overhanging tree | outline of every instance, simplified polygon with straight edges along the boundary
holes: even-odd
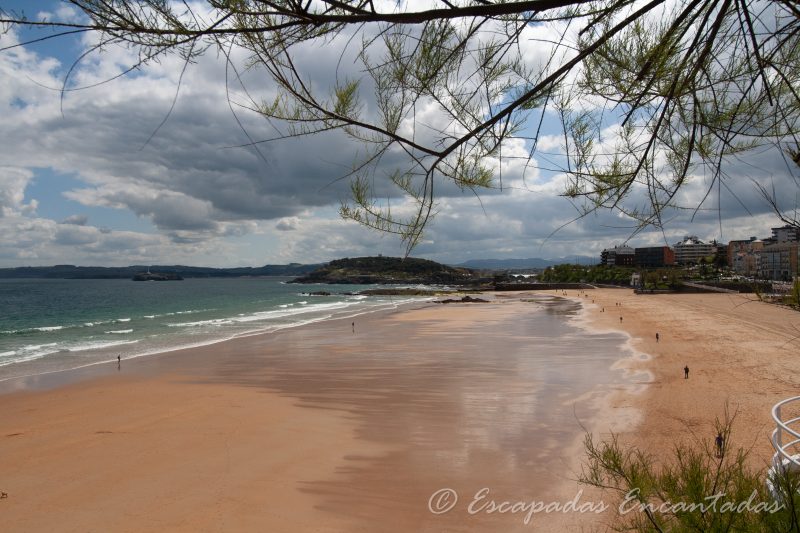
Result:
[[[503,186],[501,165],[510,158],[511,146],[523,147],[532,166],[549,116],[559,118],[563,152],[551,165],[568,176],[563,194],[573,199],[580,216],[599,208],[618,209],[642,226],[660,225],[666,209],[685,208],[676,199],[677,192],[695,175],[710,177],[706,197],[716,188],[726,187],[725,161],[730,157],[761,145],[796,146],[800,105],[800,6],[795,0],[575,0],[398,2],[367,0],[208,0],[197,2],[154,0],[64,0],[84,13],[84,23],[30,20],[18,13],[2,13],[3,28],[46,26],[58,30],[42,39],[92,31],[97,43],[80,58],[118,44],[135,48],[140,56],[131,69],[169,54],[179,54],[188,63],[213,48],[228,58],[232,79],[242,81],[230,51],[243,47],[250,55],[247,66],[267,74],[270,98],[249,97],[243,105],[272,121],[278,133],[271,139],[252,139],[252,144],[340,129],[358,143],[352,173],[352,200],[340,208],[343,217],[402,236],[410,248],[416,244],[433,211],[441,182],[450,181],[467,190]],[[344,69],[329,88],[313,82],[313,74],[296,58],[299,50],[322,43],[342,48],[342,58],[357,59],[358,69]],[[375,200],[375,180],[390,180],[412,203],[414,210],[392,210],[389,202]],[[423,108],[428,121],[418,119]]]

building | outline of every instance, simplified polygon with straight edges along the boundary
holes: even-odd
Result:
[[[728,253],[728,264],[732,266],[735,261],[735,255],[738,253],[747,251],[753,242],[760,241],[755,237],[750,237],[750,239],[744,240],[733,240],[729,241],[727,253]]]
[[[699,263],[702,258],[715,255],[716,249],[716,245],[711,243],[705,243],[695,236],[687,236],[682,240],[674,245],[675,258],[675,262],[682,265]]]
[[[646,268],[658,268],[673,265],[675,264],[675,254],[672,249],[666,246],[652,247],[636,248],[634,252],[634,266]]]
[[[735,240],[728,243],[727,255],[729,267],[737,274],[744,276],[754,276],[759,275],[760,265],[760,253],[763,249],[765,244],[762,240],[752,237],[748,240]]]
[[[632,267],[635,265],[635,256],[634,252],[629,254],[617,254],[615,258],[615,266]]]
[[[729,267],[737,274],[750,277],[758,275],[760,270],[761,256],[761,252],[763,249],[763,241],[758,240],[753,243],[755,245],[749,250],[734,252],[732,262],[729,263]]]
[[[759,269],[761,278],[780,281],[792,281],[798,274],[798,254],[800,250],[800,245],[796,242],[782,242],[765,246],[760,253],[760,260]]]
[[[777,228],[771,228],[772,234],[772,238],[777,243],[796,242],[800,241],[800,228],[789,225]]]
[[[728,261],[728,244],[724,244],[718,243],[716,240],[711,243],[715,247],[714,256],[714,261],[717,266],[729,266],[730,264]]]
[[[601,254],[601,264],[608,266],[632,266],[634,263],[634,248],[624,245],[616,246],[614,248],[604,249]]]

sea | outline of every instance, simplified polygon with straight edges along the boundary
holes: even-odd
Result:
[[[375,286],[313,284],[305,285],[286,283],[293,278],[272,278],[186,279],[182,281],[138,282],[125,279],[98,280],[32,279],[0,279],[0,381],[88,366],[116,360],[118,356],[127,359],[179,349],[211,344],[238,337],[260,334],[319,321],[356,316],[368,312],[395,308],[406,303],[426,299],[422,297],[371,296],[347,294]],[[329,292],[330,296],[313,296],[311,292]]]

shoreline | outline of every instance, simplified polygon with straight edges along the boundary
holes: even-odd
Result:
[[[348,319],[330,320],[299,328],[124,362],[118,374],[113,363],[105,366],[105,375],[69,383],[28,383],[28,390],[0,395],[5,407],[0,413],[0,490],[10,493],[1,508],[12,529],[43,530],[55,524],[72,529],[91,528],[188,531],[220,526],[219,517],[230,520],[233,512],[256,529],[349,531],[384,520],[383,531],[449,527],[490,530],[530,529],[516,516],[470,515],[462,508],[439,518],[427,509],[426,498],[445,485],[459,491],[465,500],[486,484],[500,498],[571,499],[571,477],[581,434],[571,414],[575,396],[562,387],[566,380],[595,388],[599,372],[612,377],[616,351],[609,352],[604,363],[591,362],[601,345],[618,346],[618,337],[586,337],[576,330],[561,373],[531,360],[532,347],[548,344],[530,328],[541,322],[574,331],[561,314],[577,305],[571,302],[534,303],[497,301],[485,304],[422,305],[368,314],[356,322],[355,334]],[[224,498],[211,484],[198,482],[198,476],[229,482]],[[583,418],[593,420],[601,406],[586,396]],[[149,523],[125,510],[147,508]],[[141,475],[170,480],[163,487],[149,483]],[[274,502],[256,502],[264,493],[274,495]],[[540,527],[553,527],[549,518]],[[549,344],[563,346],[556,337]]]
[[[323,322],[349,320],[361,316],[400,312],[413,306],[431,304],[429,299],[396,302],[392,307],[375,309],[365,308],[352,314],[336,316],[325,316],[306,320],[301,322],[275,326],[272,329],[245,333],[203,341],[193,344],[175,346],[125,357],[121,361],[131,362],[156,357],[165,357],[173,354],[210,347],[216,345],[256,337],[273,335],[288,329],[302,328]],[[117,361],[112,359],[91,362],[74,367],[43,371],[43,372],[0,378],[0,397],[10,391],[27,390],[29,386],[32,391],[53,389],[64,385],[115,374],[112,367]]]
[[[338,316],[354,316],[377,309],[389,309],[404,301],[421,300],[414,297],[371,297],[340,293],[342,288],[329,288],[328,297],[320,298],[273,279],[266,282],[246,279],[199,280],[193,285],[133,284],[129,282],[91,283],[85,280],[55,280],[51,291],[27,279],[3,288],[16,298],[25,298],[26,291],[31,291],[30,302],[16,310],[9,308],[0,334],[0,379],[34,375],[116,360],[120,353],[125,359],[222,342],[229,339],[268,332]],[[51,299],[61,304],[53,305],[47,298],[47,291],[52,292]]]
[[[796,361],[800,315],[737,295],[635,295],[628,289],[595,289],[576,296],[575,291],[495,293],[490,303],[442,305],[426,302],[362,314],[351,333],[351,318],[340,318],[190,349],[122,361],[120,372],[113,363],[18,383],[22,389],[1,394],[0,427],[0,490],[10,494],[0,506],[12,529],[85,528],[190,531],[209,528],[344,531],[403,531],[424,529],[560,531],[573,527],[588,529],[614,519],[612,515],[535,514],[533,524],[524,524],[520,515],[470,515],[465,508],[483,486],[499,501],[567,502],[582,493],[581,502],[601,501],[609,496],[574,481],[583,459],[582,427],[604,439],[611,433],[660,459],[669,455],[676,440],[711,441],[714,418],[728,405],[740,409],[732,445],[754,448],[749,464],[760,468],[771,457],[769,408],[800,386],[800,361]],[[457,490],[462,500],[452,512],[436,516],[427,510],[427,498],[445,486]],[[690,379],[683,379],[683,364],[691,366]]]
[[[769,438],[774,425],[771,416],[772,405],[795,394],[800,384],[800,363],[795,356],[800,345],[800,312],[758,301],[753,295],[734,294],[682,294],[635,295],[632,290],[616,289],[592,290],[586,306],[590,326],[600,331],[607,328],[627,332],[631,349],[641,356],[626,360],[625,366],[628,371],[650,373],[642,394],[616,397],[613,401],[614,408],[639,407],[645,416],[635,432],[621,432],[622,441],[660,456],[671,456],[673,443],[679,441],[712,443],[715,434],[714,419],[723,418],[726,408],[736,413],[731,446],[752,449],[748,464],[755,468],[767,467],[773,452]],[[689,378],[684,380],[683,366],[690,367]]]

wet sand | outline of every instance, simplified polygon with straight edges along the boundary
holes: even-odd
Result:
[[[612,422],[604,402],[610,390],[625,390],[621,372],[610,368],[627,353],[619,348],[625,338],[615,333],[587,334],[565,320],[577,316],[581,307],[567,300],[536,301],[504,297],[488,305],[431,305],[356,318],[355,335],[349,320],[326,322],[179,352],[132,360],[85,370],[2,384],[8,393],[0,397],[0,489],[10,495],[0,503],[4,531],[558,531],[581,516],[535,515],[527,526],[522,512],[499,514],[468,508],[483,487],[496,502],[569,501],[577,495],[576,475],[584,428],[602,431]],[[428,510],[431,495],[444,488],[452,488],[461,496],[451,511],[437,515]]]
[[[752,446],[751,464],[763,467],[769,459],[770,406],[800,390],[800,314],[738,295],[635,295],[629,290],[589,290],[584,297],[568,290],[568,302],[535,303],[529,294],[498,294],[496,304],[430,306],[357,318],[355,335],[349,321],[330,322],[178,352],[110,365],[1,385],[7,393],[0,398],[0,489],[10,495],[0,503],[4,531],[550,531],[603,529],[614,516],[535,514],[526,526],[524,514],[470,513],[468,507],[482,487],[498,502],[566,502],[581,490],[573,480],[580,465],[583,428],[604,436],[613,428],[626,441],[659,456],[668,454],[676,439],[712,440],[714,417],[722,415],[726,404],[739,412],[732,445]],[[443,488],[454,488],[461,497],[450,512],[435,516],[428,508],[430,495]],[[589,337],[564,321],[564,317],[600,333]],[[604,495],[586,490],[580,502],[601,502]],[[628,332],[630,353],[619,345],[626,340],[614,331]],[[683,365],[690,366],[690,379],[683,379]]]
[[[652,374],[644,395],[619,395],[615,400],[615,407],[637,406],[645,416],[634,432],[625,435],[627,441],[656,454],[668,454],[676,439],[711,443],[715,435],[714,417],[723,418],[726,406],[737,414],[730,446],[752,448],[750,463],[755,468],[765,468],[774,452],[768,439],[774,427],[771,416],[772,406],[779,401],[800,394],[800,312],[758,301],[754,294],[681,294],[635,295],[630,289],[586,290],[588,297],[583,297],[588,324],[600,330],[623,330],[631,335],[631,345],[640,354],[648,354],[652,359],[641,359],[631,367],[646,370]],[[689,379],[684,379],[684,366],[690,367]]]

